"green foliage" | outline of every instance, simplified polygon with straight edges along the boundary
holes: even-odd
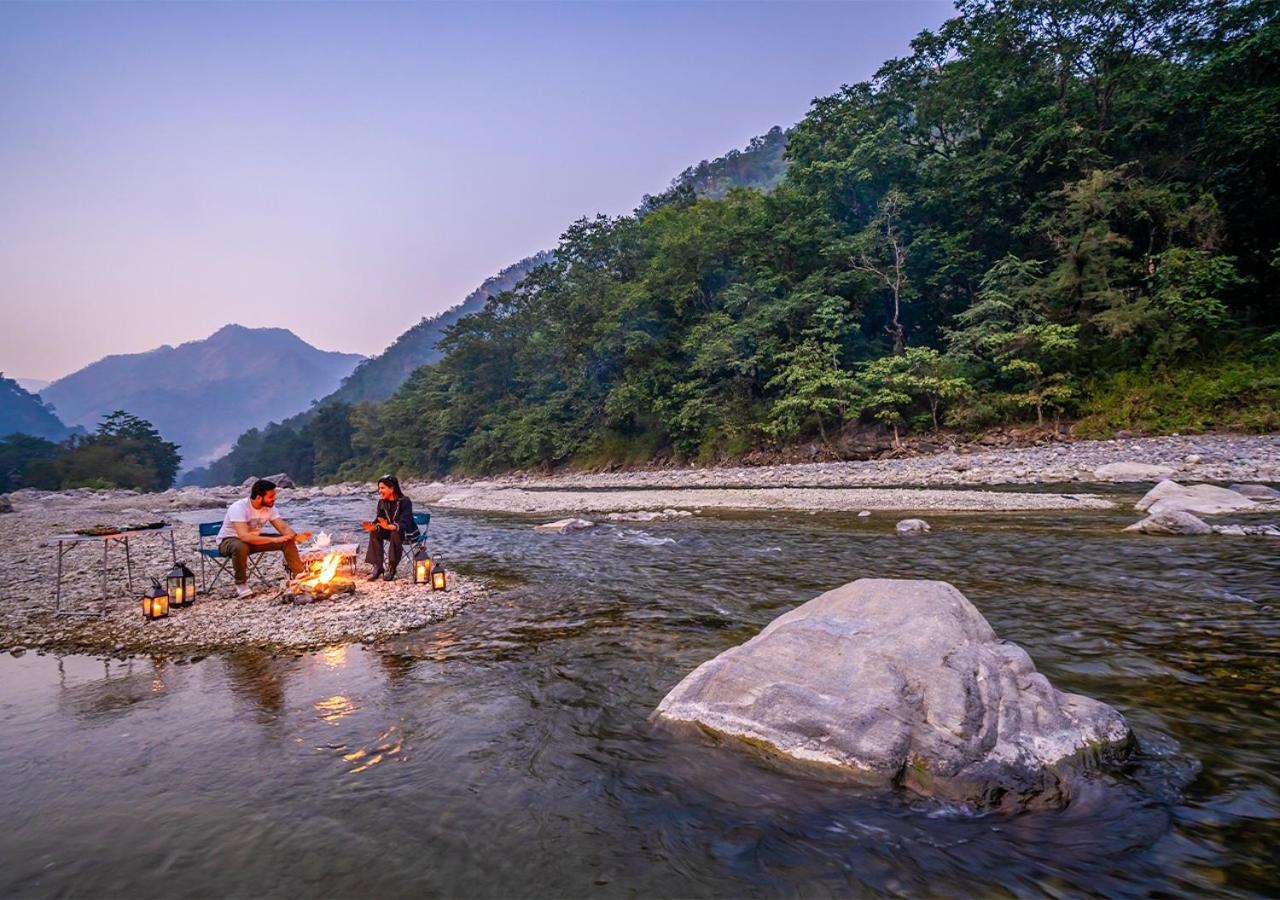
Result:
[[[1082,406],[1082,417],[1077,426],[1078,433],[1087,437],[1109,437],[1117,431],[1153,434],[1173,432],[1187,434],[1216,430],[1271,433],[1280,429],[1280,354],[1255,359],[1236,354],[1216,362],[1166,370],[1121,371],[1102,376],[1088,387],[1089,400]]]
[[[118,409],[104,417],[95,434],[81,438],[74,435],[61,445],[23,435],[14,435],[0,443],[0,490],[11,490],[21,487],[52,489],[76,487],[108,488],[117,487],[148,491],[164,490],[172,485],[181,460],[177,445],[164,441],[152,424]]]
[[[935,349],[914,346],[901,355],[886,356],[865,364],[856,381],[856,387],[861,399],[861,410],[894,429],[895,443],[899,438],[899,426],[910,419],[913,413],[927,409],[928,419],[935,430],[940,426],[940,413],[945,405],[965,397],[972,391],[969,382],[959,374],[955,364]]]

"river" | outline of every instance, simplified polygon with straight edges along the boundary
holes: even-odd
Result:
[[[447,566],[498,578],[505,589],[443,624],[373,646],[333,647],[297,658],[244,653],[184,661],[28,654],[0,657],[0,778],[5,816],[0,838],[0,896],[754,896],[1200,893],[1267,896],[1280,889],[1275,847],[1280,844],[1280,542],[1270,538],[1153,538],[1118,534],[1130,512],[929,515],[934,533],[909,539],[892,534],[893,515],[718,514],[562,536],[533,533],[527,517],[440,512],[432,522],[432,542]],[[1136,758],[1061,812],[984,816],[785,770],[753,750],[655,727],[648,717],[663,695],[697,664],[757,633],[772,618],[823,591],[861,576],[943,578],[967,594],[1002,637],[1020,643],[1056,686],[1111,702],[1130,719],[1142,748]],[[361,515],[368,503],[333,502],[308,506],[306,524],[335,526]]]

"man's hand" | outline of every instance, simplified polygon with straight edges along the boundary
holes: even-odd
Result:
[[[313,536],[313,532],[305,532],[301,534],[295,534],[293,538],[297,543],[302,543],[308,540]]]

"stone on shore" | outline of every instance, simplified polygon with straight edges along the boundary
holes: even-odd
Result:
[[[1126,527],[1123,531],[1167,535],[1202,535],[1214,533],[1215,529],[1192,514],[1178,509],[1151,515],[1141,521]]]
[[[1159,481],[1168,478],[1173,475],[1175,470],[1171,467],[1163,465],[1157,465],[1128,461],[1123,461],[1100,465],[1092,470],[1093,477],[1099,481],[1112,482],[1136,482]]]
[[[928,533],[931,529],[927,521],[917,518],[912,518],[899,521],[894,528],[899,535]]]
[[[1227,489],[1254,500],[1280,500],[1280,491],[1267,485],[1259,484],[1231,484]]]
[[[1190,512],[1199,515],[1210,515],[1237,512],[1253,509],[1257,506],[1254,501],[1234,491],[1206,484],[1182,485],[1170,480],[1164,480],[1151,489],[1134,507],[1139,510],[1153,514],[1176,511]]]
[[[0,496],[0,514],[14,512],[11,500],[7,497]]]
[[[596,526],[593,522],[579,518],[569,518],[534,526],[534,530],[554,533],[565,534],[588,530]]]
[[[938,799],[1009,810],[1063,806],[1070,798],[1070,777],[1128,749],[1130,730],[1120,713],[1103,703],[1054,689],[1019,646],[999,640],[980,612],[954,587],[941,581],[861,579],[828,592],[775,619],[758,636],[700,665],[663,699],[656,712],[661,719],[692,723],[763,746],[795,759],[831,765]]]

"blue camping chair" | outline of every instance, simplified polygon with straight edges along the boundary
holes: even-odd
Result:
[[[199,524],[199,550],[201,569],[202,591],[206,593],[216,584],[221,575],[230,571],[233,564],[233,559],[221,555],[216,542],[216,537],[223,523],[218,521]],[[268,580],[259,567],[259,561],[256,554],[251,554],[248,558],[249,572],[262,581]],[[208,578],[206,570],[206,559],[211,560],[215,570],[212,582]],[[205,547],[205,538],[211,538],[214,542],[212,547]]]
[[[414,544],[414,550],[426,545],[428,529],[431,517],[431,513],[414,513],[413,518],[415,523],[419,528],[419,535]]]

